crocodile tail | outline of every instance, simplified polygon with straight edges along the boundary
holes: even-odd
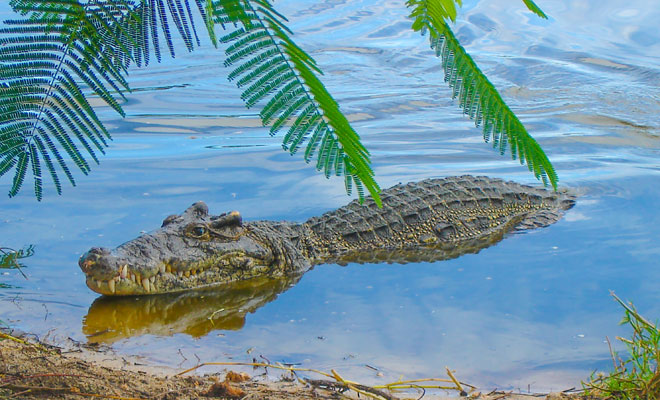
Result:
[[[562,218],[566,211],[572,208],[576,203],[576,196],[565,191],[560,192],[556,192],[557,196],[556,200],[554,202],[555,207],[540,209],[526,215],[514,228],[517,231],[522,231],[545,227],[553,224],[557,222]]]

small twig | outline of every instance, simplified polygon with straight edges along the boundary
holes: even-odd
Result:
[[[254,362],[250,363],[240,362],[205,362],[207,363],[202,363],[174,375],[179,376],[195,370],[205,366],[209,366],[213,365],[220,366],[243,366],[264,367],[268,367],[280,369],[284,370],[288,370],[295,369],[296,371],[313,372],[325,376],[329,378],[333,378],[333,376],[327,373],[318,370],[302,368],[285,367],[280,365]]]
[[[214,325],[214,319],[216,314],[222,312],[226,310],[223,308],[216,310],[212,313],[211,314],[207,319],[211,322],[212,325]]]
[[[464,387],[469,387],[471,392],[475,387],[465,383],[460,383],[447,367],[448,374],[451,379],[434,378],[407,380],[402,380],[384,385],[370,386],[360,384],[356,382],[346,380],[342,377],[334,370],[329,373],[314,369],[304,368],[300,368],[279,364],[265,363],[261,363],[255,361],[251,363],[241,362],[210,362],[202,363],[178,373],[174,376],[180,376],[205,366],[247,366],[279,369],[291,372],[302,383],[306,383],[316,387],[326,387],[336,391],[342,391],[351,390],[357,393],[368,398],[377,399],[394,400],[395,398],[379,389],[393,390],[412,389],[420,389],[423,391],[422,398],[425,394],[427,389],[456,390],[462,394],[466,394]],[[319,374],[333,380],[315,380],[307,379],[303,380],[297,376],[296,372],[309,372]],[[438,382],[453,383],[453,386],[428,385],[420,384],[426,382]]]
[[[456,386],[460,392],[465,392],[465,391],[458,380],[455,377],[449,368],[450,367],[446,367],[446,371],[448,375]]]
[[[449,379],[437,378],[421,378],[423,379],[402,380],[384,385],[377,385],[373,387],[380,388],[385,388],[389,389],[400,388],[412,388],[417,387],[436,388],[441,389],[454,390],[458,388],[455,386],[425,386],[415,385],[415,383],[422,382],[438,382],[453,383],[455,382]],[[466,383],[462,382],[461,384],[469,387],[472,389],[476,389],[476,387]]]
[[[271,364],[271,361],[266,357],[260,354],[259,357],[265,360],[267,360],[265,361],[269,364]]]
[[[337,392],[341,394],[346,391],[351,390],[369,398],[376,399],[395,400],[395,398],[382,391],[369,386],[355,383],[349,384],[340,381],[322,380],[316,380],[308,379],[303,382],[318,388],[323,388]]]
[[[612,291],[610,291],[610,295],[627,311],[632,314],[635,318],[643,324],[652,329],[657,330],[656,326],[647,320],[636,311],[635,308],[628,304],[627,304],[622,300]]]
[[[188,359],[185,357],[180,348],[179,348],[177,352],[178,352],[183,359],[179,364],[179,367],[183,365]]]
[[[31,389],[27,389],[20,392],[14,393],[10,396],[8,397],[11,398],[16,398],[20,395],[22,395],[31,392]]]
[[[612,346],[608,336],[606,336],[606,339],[609,349],[613,364],[614,370],[617,371],[618,371],[618,367],[616,363],[616,354],[615,354]]]
[[[29,345],[31,344],[23,340],[2,332],[0,332],[0,338],[8,339],[21,344],[25,345]]]

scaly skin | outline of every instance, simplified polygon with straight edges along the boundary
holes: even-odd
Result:
[[[107,295],[135,295],[174,292],[230,283],[261,276],[273,277],[298,276],[318,264],[392,262],[401,263],[450,259],[466,253],[474,253],[502,239],[505,234],[514,230],[547,226],[557,221],[576,202],[571,195],[485,177],[462,176],[442,179],[432,179],[395,186],[382,192],[383,209],[379,208],[369,197],[362,206],[356,200],[343,207],[302,223],[263,221],[243,222],[238,211],[211,217],[204,202],[195,203],[181,215],[173,215],[165,219],[161,228],[126,243],[113,250],[93,248],[81,257],[79,264],[87,277],[87,285],[96,292]]]

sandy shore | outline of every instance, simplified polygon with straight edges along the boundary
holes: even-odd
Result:
[[[353,387],[362,391],[361,397],[355,390],[347,390],[346,386],[336,380],[322,379],[304,382],[295,379],[289,371],[276,370],[277,378],[273,379],[273,368],[268,368],[269,374],[265,376],[263,367],[255,368],[251,374],[226,369],[217,374],[201,376],[192,373],[177,375],[181,371],[166,367],[145,365],[138,360],[130,357],[114,355],[111,351],[82,345],[65,349],[28,339],[30,335],[23,335],[3,330],[0,334],[0,399],[84,399],[94,398],[117,399],[148,399],[177,400],[206,398],[291,400],[313,399],[366,398],[370,395],[377,399],[423,399],[453,399],[461,397],[458,391],[438,391],[434,393],[415,390],[403,393],[393,393],[359,385]],[[463,398],[490,400],[571,399],[585,399],[578,394],[555,393],[549,394],[527,394],[503,392],[482,393],[477,389],[469,389],[466,385],[465,390],[470,392]]]

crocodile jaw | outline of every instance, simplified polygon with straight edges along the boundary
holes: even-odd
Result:
[[[87,286],[95,292],[106,295],[142,295],[173,292],[229,283],[269,273],[273,262],[271,250],[245,237],[235,242],[209,244],[192,249],[187,247],[189,254],[184,258],[169,249],[182,249],[183,243],[174,246],[171,238],[164,242],[162,237],[154,241],[154,235],[148,234],[126,243],[114,250],[99,248],[92,248],[79,259],[80,269],[85,273]],[[154,249],[153,243],[169,243],[146,254],[144,248]],[[151,243],[151,247],[145,246],[144,243]]]

